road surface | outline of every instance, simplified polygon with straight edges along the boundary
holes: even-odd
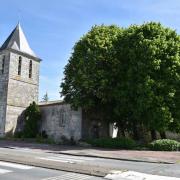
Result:
[[[5,148],[0,148],[0,157],[15,157],[21,159],[25,159],[34,161],[44,163],[55,165],[56,163],[56,167],[63,166],[67,168],[70,167],[75,168],[84,169],[84,172],[89,172],[90,167],[96,167],[103,170],[105,169],[124,170],[129,170],[144,173],[165,176],[177,177],[180,178],[180,164],[171,164],[153,163],[141,162],[125,161],[109,159],[89,157],[77,156],[58,154],[41,150],[42,149],[36,149],[16,147],[7,147]],[[62,175],[59,179],[63,180],[63,175],[66,177],[65,172],[46,169],[40,168],[34,168],[24,171],[20,170],[7,173],[0,175],[0,179],[6,180],[4,177],[17,179],[21,180],[20,177],[22,177],[29,176],[29,179],[39,179],[51,177],[57,177],[51,180],[58,180],[58,177]],[[87,176],[87,178],[96,180],[96,177],[91,177],[93,178]],[[71,179],[73,180],[73,176],[76,176],[76,174],[72,174],[72,178],[66,178],[67,179]],[[86,180],[86,176],[82,176],[82,179],[85,178]],[[67,173],[67,175],[71,176],[71,173]],[[10,169],[4,169],[11,171],[11,167]],[[74,169],[66,169],[72,171]],[[81,176],[76,178],[78,180]],[[0,166],[1,169],[1,163]],[[103,178],[98,178],[101,179]]]
[[[54,170],[41,168],[30,166],[13,163],[6,162],[0,161],[0,179],[3,180],[102,180],[103,178],[86,175],[82,174],[74,173],[67,172]]]

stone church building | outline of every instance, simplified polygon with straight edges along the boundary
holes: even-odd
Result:
[[[19,23],[18,24],[3,44],[0,49],[0,136],[4,136],[8,134],[14,134],[14,132],[18,131],[18,122],[20,121],[23,111],[34,101],[38,103],[39,75],[39,68],[41,60],[33,51],[30,47],[26,38]],[[60,138],[65,137],[69,139],[73,137],[76,140],[89,137],[107,136],[109,133],[109,126],[98,122],[93,120],[90,120],[82,115],[82,111],[80,108],[76,111],[71,109],[70,105],[65,103],[61,101],[53,101],[55,102],[39,103],[40,109],[42,113],[41,130],[44,131],[51,137],[58,141]]]

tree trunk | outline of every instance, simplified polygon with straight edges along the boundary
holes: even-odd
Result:
[[[157,139],[157,135],[155,130],[151,130],[151,138],[152,140],[156,140]]]
[[[160,132],[161,139],[166,139],[166,134],[163,130],[163,132]]]

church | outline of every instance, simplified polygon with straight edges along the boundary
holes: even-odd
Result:
[[[34,52],[30,47],[28,42],[21,27],[19,22],[7,39],[2,45],[0,49],[0,136],[3,137],[11,134],[12,135],[21,129],[20,123],[23,111],[34,101],[38,103],[39,75],[39,69],[41,60]],[[41,109],[42,118],[40,127],[41,131],[45,131],[50,138],[51,136],[54,140],[58,141],[62,138],[72,139],[78,140],[83,138],[96,137],[104,137],[109,135],[109,126],[100,122],[96,120],[88,119],[82,112],[81,107],[77,110],[73,110],[70,105],[65,103],[62,101],[52,101],[54,102],[39,103],[40,111]]]

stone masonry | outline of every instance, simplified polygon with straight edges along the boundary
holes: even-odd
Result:
[[[16,125],[18,118],[25,109],[31,103],[34,101],[37,103],[38,102],[38,98],[39,78],[39,62],[34,60],[32,64],[32,78],[29,78],[29,61],[33,59],[26,56],[25,55],[20,57],[22,57],[22,65],[21,69],[22,69],[21,75],[17,75],[18,73],[18,67],[17,69],[19,53],[12,53],[11,51],[10,55],[9,76],[8,88],[7,99],[6,118],[5,133],[12,132],[14,132],[16,128]]]
[[[8,69],[9,65],[9,57],[8,59],[9,54],[8,51],[1,51],[0,54],[0,136],[3,136],[4,132],[6,117],[5,119],[6,115],[6,111],[7,97],[8,80],[9,68]],[[4,70],[2,70],[3,58],[4,60]],[[2,72],[3,71],[5,72]]]
[[[34,101],[38,102],[39,75],[39,64],[40,60],[34,53],[30,48],[19,23],[4,43],[0,49],[0,135],[3,136],[9,134],[13,134],[17,127],[17,122],[21,116],[22,113],[28,105]],[[32,65],[30,66],[30,61]],[[31,72],[30,70],[31,67]]]
[[[55,141],[59,142],[63,140],[63,138],[69,139],[80,140],[82,136],[81,131],[82,133],[81,127],[82,121],[81,123],[82,117],[81,107],[77,110],[73,110],[70,106],[69,104],[66,104],[61,101],[55,101],[53,102],[47,102],[41,103],[39,104],[42,116],[41,121],[42,119],[41,126],[41,131],[45,131],[48,136],[49,137],[53,138]]]

